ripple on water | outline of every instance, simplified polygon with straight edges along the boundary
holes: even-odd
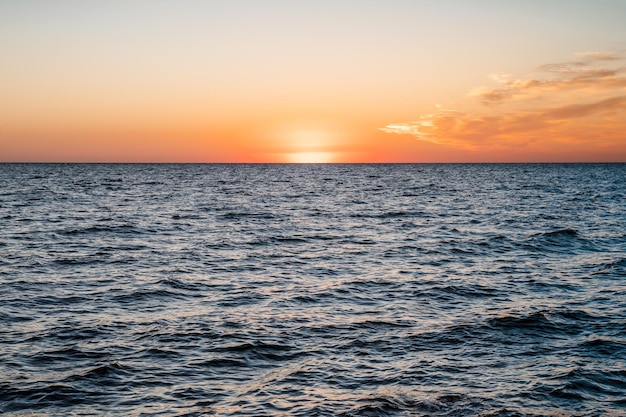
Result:
[[[626,364],[626,265],[624,164],[276,165],[162,165],[0,164],[0,323],[0,413],[9,416],[55,416],[78,415],[147,416],[269,415],[284,416],[558,416],[562,417],[621,416],[625,412]]]

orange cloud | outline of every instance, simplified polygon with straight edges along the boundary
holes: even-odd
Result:
[[[625,60],[619,56],[597,52],[579,53],[584,59],[576,61],[547,64],[539,67],[538,72],[550,75],[546,77],[533,77],[514,79],[505,74],[495,74],[490,77],[501,86],[496,88],[478,87],[471,92],[470,96],[478,98],[485,104],[490,104],[521,97],[527,99],[534,95],[571,90],[585,90],[598,92],[622,87],[626,89],[626,67],[600,67],[594,64],[610,61],[617,63]]]
[[[575,126],[578,130],[575,136],[580,138],[586,136],[591,140],[597,136],[598,126],[592,123],[585,129],[576,119],[602,115],[625,116],[621,113],[626,110],[626,95],[602,100],[597,102],[528,111],[508,112],[496,115],[478,116],[453,110],[443,110],[436,113],[423,115],[417,121],[389,125],[380,129],[388,133],[410,134],[421,140],[469,148],[474,149],[523,143],[553,136],[558,133],[556,129]],[[616,123],[609,136],[626,139],[626,133],[623,129],[624,124]],[[609,129],[604,129],[604,135],[596,139],[606,139]],[[607,122],[606,127],[611,127]]]
[[[624,59],[612,55],[593,52],[584,54],[582,61],[545,65],[539,69],[556,75],[549,79],[530,78],[526,79],[515,79],[507,75],[497,75],[492,78],[504,87],[476,90],[471,95],[487,106],[480,112],[464,112],[453,109],[442,109],[433,113],[420,115],[415,121],[390,124],[380,129],[388,133],[413,135],[417,139],[472,150],[531,150],[539,152],[546,149],[572,151],[566,146],[573,146],[581,152],[598,148],[609,149],[620,154],[622,158],[626,157],[626,83],[625,68],[609,68],[595,66],[599,62],[616,62]]]

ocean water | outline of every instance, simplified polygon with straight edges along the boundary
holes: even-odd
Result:
[[[0,414],[14,416],[626,416],[626,164],[241,165],[61,164],[0,164]]]

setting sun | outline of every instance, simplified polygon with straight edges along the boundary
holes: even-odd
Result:
[[[337,162],[339,150],[349,145],[349,135],[341,128],[330,122],[301,122],[285,123],[278,128],[269,130],[264,137],[266,145],[275,148],[278,155],[278,162],[297,163],[326,163]]]
[[[333,158],[334,154],[331,152],[299,152],[297,153],[291,153],[287,155],[288,159],[288,162],[297,163],[327,163],[334,162]]]
[[[174,0],[0,0],[0,356],[0,414],[10,417],[39,416],[361,416],[619,416],[626,407],[626,236],[626,0]]]
[[[314,1],[142,2],[129,6],[122,2],[41,1],[29,0],[0,4],[0,49],[4,55],[0,74],[0,161],[13,162],[420,162],[626,161],[626,35],[626,2],[603,0],[597,2],[487,2],[480,0],[362,2],[354,0],[335,2]]]

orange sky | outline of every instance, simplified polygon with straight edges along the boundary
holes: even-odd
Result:
[[[626,1],[495,2],[487,0],[396,1],[340,0],[336,1],[236,0],[225,2],[144,0],[100,2],[27,0],[0,4],[0,155],[0,161],[171,162],[431,162],[626,161]]]

